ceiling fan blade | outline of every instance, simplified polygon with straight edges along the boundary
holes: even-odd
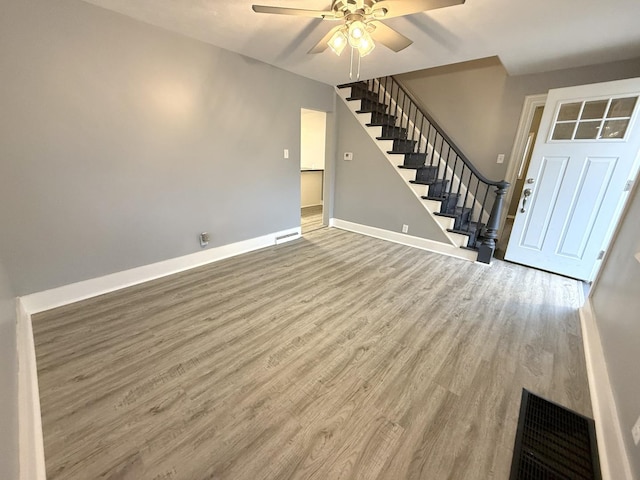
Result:
[[[465,0],[382,0],[375,3],[373,9],[374,11],[378,11],[382,9],[387,12],[381,18],[385,19],[413,14],[436,9],[458,5],[465,3]]]
[[[342,25],[338,25],[330,30],[311,50],[309,50],[308,54],[313,54],[320,53],[324,51],[328,48],[328,43],[331,38],[336,31],[343,27]]]
[[[379,42],[395,52],[398,52],[411,45],[413,41],[403,35],[390,27],[379,21],[369,23],[375,26],[375,30],[370,33],[375,42]]]
[[[279,7],[258,5],[252,5],[253,12],[260,13],[275,14],[290,15],[301,16],[325,19],[336,19],[334,12],[330,11],[324,11],[301,9]]]

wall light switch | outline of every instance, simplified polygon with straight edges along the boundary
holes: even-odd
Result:
[[[289,157],[289,151],[288,149],[284,149],[284,159],[288,159]]]
[[[201,232],[199,236],[199,239],[201,247],[204,247],[208,245],[210,238],[210,237],[209,233],[205,232]]]
[[[345,152],[343,157],[345,161],[349,161],[353,160],[353,153],[351,152]]]
[[[497,163],[500,164],[504,163],[505,157],[505,155],[503,154],[499,154],[497,157]]]

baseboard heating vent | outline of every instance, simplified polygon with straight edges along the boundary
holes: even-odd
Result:
[[[510,480],[602,480],[597,450],[594,421],[577,413],[551,402],[523,389],[519,419],[514,448]]]

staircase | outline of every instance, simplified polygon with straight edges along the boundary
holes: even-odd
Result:
[[[506,181],[492,181],[482,175],[454,144],[446,134],[428,114],[421,109],[410,95],[393,77],[384,77],[376,79],[337,86],[338,93],[360,120],[383,153],[397,166],[399,173],[422,201],[426,209],[437,221],[453,245],[477,252],[477,262],[490,263],[493,256],[504,199],[509,185]]]

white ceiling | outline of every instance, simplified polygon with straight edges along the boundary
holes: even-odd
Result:
[[[399,53],[394,53],[380,45],[362,61],[362,78],[396,74],[497,55],[510,74],[531,73],[640,57],[640,0],[466,0],[465,4],[399,18],[389,19],[386,23],[413,40],[414,44]],[[262,61],[310,78],[333,85],[348,82],[349,58],[347,49],[338,59],[329,49],[320,54],[310,55],[306,53],[335,23],[318,19],[254,13],[251,8],[252,3],[289,7],[324,10],[330,8],[329,0],[86,0],[85,1]]]

